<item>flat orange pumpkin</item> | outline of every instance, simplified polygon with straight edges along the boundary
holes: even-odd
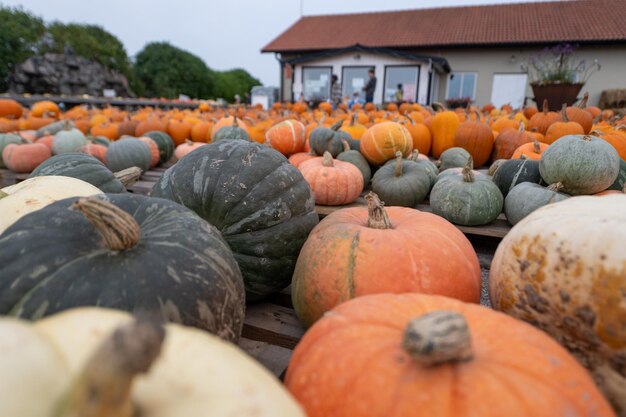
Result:
[[[413,148],[413,139],[409,131],[401,124],[394,122],[384,122],[375,124],[366,131],[361,138],[360,143],[360,151],[369,162],[375,165],[382,165],[387,161],[395,158],[396,151],[401,151],[404,157],[410,155]]]

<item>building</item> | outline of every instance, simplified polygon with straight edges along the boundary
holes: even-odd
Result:
[[[597,103],[603,90],[626,87],[626,0],[583,0],[410,10],[387,12],[313,16],[303,17],[263,48],[262,52],[275,53],[280,65],[280,99],[293,102],[302,97],[307,100],[325,100],[330,96],[330,74],[336,74],[341,82],[344,96],[350,96],[355,92],[361,93],[369,68],[374,68],[377,80],[374,103],[392,102],[398,84],[402,84],[405,99],[425,104],[455,98],[469,97],[478,104],[492,103],[497,106],[509,103],[516,108],[533,97],[528,75],[521,67],[529,58],[546,47],[565,42],[577,44],[576,58],[585,60],[587,65],[598,59],[602,67],[601,71],[592,75],[583,90],[590,92],[590,103]]]

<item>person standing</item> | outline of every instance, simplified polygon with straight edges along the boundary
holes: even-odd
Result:
[[[368,71],[369,79],[367,83],[363,89],[365,92],[366,99],[366,103],[368,103],[373,102],[373,98],[376,87],[377,80],[375,76],[375,72],[373,68]]]
[[[333,74],[331,78],[331,101],[333,109],[336,109],[339,104],[341,103],[342,99],[342,92],[341,85],[338,81],[338,76],[334,74]]]
[[[403,100],[403,85],[398,83],[394,98],[397,105],[398,105],[402,104]]]

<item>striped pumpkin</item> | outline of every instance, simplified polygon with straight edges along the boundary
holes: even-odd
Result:
[[[400,151],[404,157],[408,157],[413,149],[413,139],[409,131],[401,124],[394,122],[384,122],[376,124],[368,129],[362,137],[360,142],[360,151],[371,164],[376,165],[382,165],[387,161],[395,158],[396,152]]]
[[[286,120],[275,125],[266,132],[265,139],[265,143],[267,144],[282,154],[288,157],[296,153],[304,150],[305,134],[305,127],[301,122],[294,120]]]

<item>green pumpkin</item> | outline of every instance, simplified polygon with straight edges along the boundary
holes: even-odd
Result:
[[[107,147],[109,146],[111,142],[107,137],[101,136],[87,136],[88,143],[89,142],[90,142],[94,144],[101,145]]]
[[[460,168],[456,167],[454,168],[450,168],[440,173],[436,178],[436,179],[435,183],[451,175],[461,175],[464,169],[465,168]],[[491,177],[489,177],[479,171],[473,170],[472,169],[472,174],[476,177],[485,177],[491,180]]]
[[[17,144],[22,143],[22,138],[18,135],[10,133],[0,134],[0,168],[7,168],[2,159],[2,153],[5,147],[10,144]]]
[[[149,147],[141,141],[135,138],[129,137],[125,137],[111,143],[106,152],[106,164],[109,169],[114,172],[121,171],[135,166],[140,168],[144,172],[150,169],[151,155]]]
[[[495,220],[502,211],[504,198],[498,187],[486,176],[475,176],[471,168],[473,163],[471,157],[461,173],[452,174],[440,179],[433,188],[430,195],[430,205],[434,213],[458,225],[469,226],[485,225]]]
[[[172,157],[174,153],[175,149],[175,145],[173,140],[167,133],[159,131],[152,131],[146,133],[142,135],[150,138],[154,140],[157,145],[159,149],[160,159],[159,164],[167,163]]]
[[[431,182],[431,188],[436,181],[439,174],[439,170],[436,164],[429,159],[425,159],[419,158],[420,154],[418,149],[414,149],[411,154],[407,159],[411,160],[415,162],[419,165],[425,168],[427,172]],[[386,163],[390,163],[389,161]]]
[[[43,162],[30,174],[30,178],[40,176],[63,176],[76,178],[94,185],[105,193],[121,193],[126,192],[125,186],[104,164],[94,157],[81,153],[64,153],[66,154],[56,155]]]
[[[336,159],[341,161],[348,162],[356,166],[361,172],[363,176],[364,180],[364,187],[368,185],[371,179],[371,169],[369,164],[367,161],[359,151],[350,149],[349,143],[345,141],[342,142],[344,147],[344,151],[338,155]]]
[[[562,188],[562,184],[559,183],[544,187],[538,184],[528,182],[524,182],[515,186],[508,194],[505,199],[504,205],[504,209],[507,219],[513,226],[534,211],[546,205],[564,200],[570,197],[569,195],[559,192]]]
[[[500,166],[507,161],[509,160],[507,159],[498,159],[493,162],[489,168],[487,174],[489,176],[493,176]]]
[[[374,175],[372,181],[372,191],[378,195],[380,200],[384,202],[386,206],[393,206],[414,207],[425,199],[430,189],[430,179],[426,169],[413,161],[403,159],[402,152],[397,152],[395,160],[391,164],[387,163],[380,168]]]
[[[75,126],[74,122],[70,120],[64,120],[60,121],[57,121],[42,127],[37,130],[35,134],[36,138],[38,138],[49,135],[55,135],[62,130],[74,128]]]
[[[233,126],[226,126],[221,128],[217,131],[213,133],[212,138],[212,142],[217,142],[225,139],[230,140],[240,140],[251,141],[250,137],[246,131],[239,127],[236,116],[233,117]]]
[[[546,183],[550,184],[559,182],[563,184],[563,192],[573,195],[590,195],[605,190],[613,184],[618,176],[620,169],[620,158],[614,147],[604,140],[590,135],[567,135],[557,140],[545,150],[539,162],[540,175]]]
[[[341,128],[343,121],[339,119],[331,128],[319,127],[311,131],[309,138],[309,143],[312,150],[318,155],[322,156],[327,150],[335,159],[344,149],[342,141],[346,141],[349,145],[351,149],[359,151],[360,146],[360,142],[352,139],[349,133],[339,130]]]
[[[299,252],[310,231],[319,221],[315,208],[313,192],[299,170],[289,163],[287,159],[274,149],[251,142],[236,140],[225,140],[200,147],[167,170],[152,189],[151,196],[170,199],[191,209],[219,229],[231,248],[243,274],[248,300],[258,300],[289,285]]]
[[[608,187],[608,190],[615,190],[622,191],[624,188],[626,184],[626,161],[620,158],[620,170],[618,175],[615,181],[612,185]]]
[[[518,184],[525,182],[540,183],[542,178],[541,177],[539,169],[539,162],[521,157],[523,158],[508,160],[501,164],[493,175],[492,180],[498,187],[505,198],[509,191]]]
[[[454,147],[448,149],[441,154],[439,161],[436,162],[439,167],[439,172],[442,172],[448,169],[453,168],[464,168],[471,156],[465,149],[458,147]]]
[[[165,320],[203,329],[231,341],[237,341],[242,330],[245,303],[242,277],[231,251],[218,230],[187,209],[173,202],[129,193],[105,195],[105,199],[93,198],[70,198],[59,201],[23,217],[7,229],[0,237],[0,313],[35,319],[78,306],[96,306],[161,316]]]
[[[59,131],[55,134],[52,143],[52,151],[53,155],[57,155],[65,153],[76,152],[84,145],[87,143],[85,135],[78,129],[69,127],[67,124],[66,127]]]

